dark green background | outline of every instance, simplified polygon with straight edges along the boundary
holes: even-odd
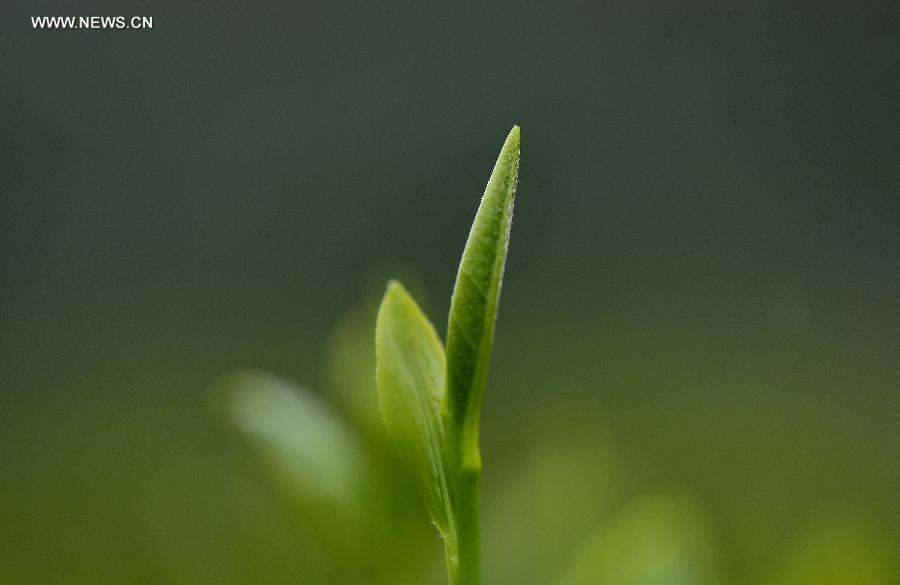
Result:
[[[455,268],[493,159],[512,123],[523,127],[521,182],[484,418],[486,474],[521,455],[544,420],[575,418],[609,430],[642,485],[691,492],[710,514],[728,575],[737,583],[764,582],[790,540],[818,515],[838,509],[872,521],[880,545],[891,551],[900,529],[900,11],[893,2],[797,3],[716,2],[440,3],[321,2],[174,3],[6,2],[0,12],[0,581],[12,583],[191,583],[193,574],[226,574],[235,582],[256,582],[262,566],[289,574],[291,553],[263,496],[237,503],[228,454],[206,407],[208,385],[223,373],[247,367],[267,369],[319,388],[330,330],[346,309],[379,289],[388,274],[416,275],[429,312],[443,330]],[[28,15],[152,15],[150,31],[33,31]],[[172,547],[194,550],[177,578],[160,559]],[[239,541],[253,530],[266,536],[247,549]]]

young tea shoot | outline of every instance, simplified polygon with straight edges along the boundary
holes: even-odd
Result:
[[[520,157],[520,128],[513,127],[503,146],[484,193],[463,252],[451,299],[445,349],[432,324],[400,282],[390,281],[378,312],[376,327],[376,380],[383,419],[400,453],[415,469],[428,513],[443,539],[449,585],[480,585],[479,490],[482,467],[479,443],[479,420],[510,233]]]

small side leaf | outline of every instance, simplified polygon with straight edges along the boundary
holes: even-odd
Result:
[[[507,137],[488,183],[469,235],[459,268],[452,297],[448,326],[447,344],[449,413],[460,441],[456,447],[462,468],[480,469],[481,465],[478,437],[478,429],[483,392],[493,340],[495,319],[505,264],[517,184],[520,153],[520,130],[516,125]]]
[[[420,477],[428,511],[440,532],[447,538],[452,525],[446,440],[441,414],[444,409],[445,359],[443,347],[433,327],[400,282],[392,281],[388,287],[378,313],[376,327],[376,380],[382,413],[389,432],[401,453],[411,461]]]

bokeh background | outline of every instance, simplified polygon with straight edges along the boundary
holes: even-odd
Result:
[[[548,583],[797,585],[900,584],[900,14],[894,2],[797,3],[728,1],[531,3],[177,2],[13,1],[0,8],[0,582],[14,584],[388,583],[392,579],[359,569],[368,552],[323,547],[308,515],[286,498],[209,397],[221,375],[248,369],[268,371],[303,385],[351,428],[360,428],[334,387],[369,392],[367,317],[388,276],[404,277],[443,332],[456,265],[492,162],[512,123],[524,129],[521,181],[483,421],[485,568],[490,585]],[[151,31],[33,31],[28,15],[152,15]],[[419,583],[442,583],[439,542],[426,528],[424,550],[397,547],[376,554],[423,559]]]

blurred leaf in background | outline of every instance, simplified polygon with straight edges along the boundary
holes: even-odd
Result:
[[[229,422],[251,442],[270,477],[277,483],[283,496],[293,509],[293,521],[306,526],[323,549],[326,559],[324,575],[318,576],[339,581],[389,583],[417,582],[428,555],[422,543],[427,542],[424,518],[415,507],[415,494],[408,489],[403,470],[382,443],[367,435],[318,396],[305,389],[270,374],[245,373],[232,376],[218,384],[215,395]]]
[[[533,430],[530,441],[522,446],[517,455],[486,480],[484,496],[484,550],[486,583],[538,585],[554,582],[568,565],[581,543],[627,494],[629,480],[609,435],[596,420],[589,425],[576,422],[581,416],[550,412],[540,421],[523,420],[519,423]]]
[[[629,503],[599,527],[578,547],[569,578],[562,581],[568,585],[721,585],[715,541],[699,508],[687,498],[662,493],[643,496]]]
[[[863,509],[847,510],[840,504],[836,504],[832,509],[815,515],[804,529],[800,530],[788,547],[780,568],[769,581],[769,585],[894,585],[900,581],[900,569],[897,556],[898,542],[871,514]]]

